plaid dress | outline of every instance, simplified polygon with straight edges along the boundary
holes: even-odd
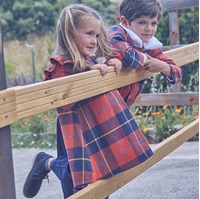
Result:
[[[75,188],[83,186],[101,179],[108,178],[121,172],[130,169],[143,162],[153,155],[153,153],[148,144],[144,136],[138,127],[130,112],[126,102],[129,96],[131,96],[133,101],[140,91],[141,87],[139,84],[134,86],[135,90],[126,90],[130,87],[125,87],[108,92],[61,107],[57,108],[57,111],[60,123],[65,146],[68,157],[73,182]],[[51,64],[49,68],[44,71],[46,80],[57,78],[73,74],[72,70],[73,62],[63,57],[54,57],[50,59]]]

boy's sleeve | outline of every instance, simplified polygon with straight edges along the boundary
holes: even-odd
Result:
[[[147,51],[147,55],[148,54],[153,57],[163,61],[167,63],[169,66],[171,70],[172,77],[170,78],[165,75],[162,73],[161,73],[165,78],[168,81],[172,84],[178,83],[181,82],[182,78],[182,71],[180,67],[176,65],[174,61],[166,56],[163,52],[163,51],[159,49],[157,49],[153,50]]]
[[[142,53],[129,44],[128,39],[128,37],[124,31],[118,26],[112,26],[108,32],[108,36],[109,40],[113,46],[114,48],[114,54],[115,58],[118,58],[122,63],[123,67],[128,68],[132,68],[136,70],[141,70],[143,67],[144,62],[145,64],[146,59],[146,55],[143,53]]]

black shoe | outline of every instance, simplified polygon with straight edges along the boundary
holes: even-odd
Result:
[[[45,163],[47,159],[51,158],[53,157],[43,152],[41,152],[37,154],[34,159],[32,168],[28,175],[23,188],[23,193],[25,197],[29,198],[33,198],[39,192],[43,179],[48,179],[48,175],[47,174],[51,171],[45,169]]]

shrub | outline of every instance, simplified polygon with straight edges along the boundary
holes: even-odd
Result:
[[[52,110],[32,116],[22,119],[11,125],[12,139],[13,147],[17,147],[15,148],[22,147],[29,147],[50,148],[54,148],[56,144],[56,123],[55,125],[56,119],[56,112],[55,110]]]

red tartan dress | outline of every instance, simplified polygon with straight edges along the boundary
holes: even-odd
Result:
[[[127,96],[127,87],[123,87],[100,95],[58,108],[57,111],[62,131],[64,142],[68,157],[73,182],[75,188],[92,183],[100,179],[108,178],[123,171],[130,169],[143,162],[153,155],[153,153],[148,144],[144,136],[138,127],[130,112],[126,102]],[[54,57],[50,59],[51,64],[49,68],[44,71],[46,77],[45,80],[57,78],[73,74],[72,70],[73,62],[62,57]],[[137,96],[141,89],[140,85],[136,85],[134,90],[131,94],[133,100]]]

